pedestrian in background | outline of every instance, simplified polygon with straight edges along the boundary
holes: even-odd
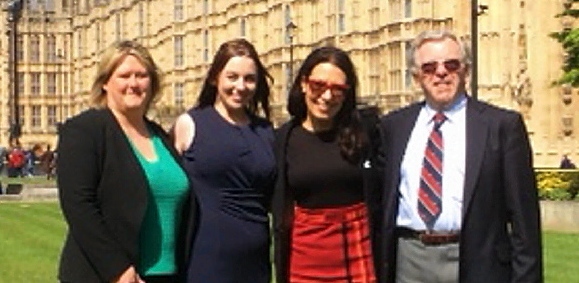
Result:
[[[568,156],[569,155],[565,154],[562,159],[560,163],[559,169],[575,169],[576,167],[576,166],[571,160]]]
[[[159,96],[161,86],[159,70],[148,51],[136,41],[120,41],[106,49],[98,65],[97,76],[92,86],[91,94],[92,108],[66,121],[59,131],[57,182],[61,207],[68,226],[68,231],[61,257],[58,277],[61,282],[71,282],[168,283],[181,282],[179,274],[185,263],[185,253],[189,246],[185,241],[184,231],[191,231],[194,220],[195,204],[184,169],[180,165],[179,158],[163,129],[145,117],[147,111]]]
[[[271,267],[269,254],[270,238],[268,216],[268,206],[275,176],[275,162],[273,152],[273,130],[269,118],[270,77],[260,60],[254,46],[244,39],[233,39],[222,44],[213,58],[196,105],[178,118],[174,126],[175,147],[181,154],[194,190],[199,199],[200,221],[190,260],[187,283],[205,282],[270,283]]]
[[[532,160],[532,153],[525,125],[520,114],[469,98],[466,91],[466,82],[471,64],[470,49],[454,34],[447,31],[424,31],[412,43],[408,62],[415,80],[424,92],[425,100],[391,112],[383,118],[383,123],[386,175],[384,202],[385,212],[384,249],[384,261],[380,264],[389,282],[459,282],[463,283],[512,282],[543,282],[541,236],[538,196]]]
[[[7,169],[7,173],[9,178],[24,177],[24,169],[26,162],[26,156],[24,151],[18,138],[12,138],[10,141],[10,147],[6,155]]]
[[[56,163],[55,152],[53,151],[52,150],[50,145],[47,145],[47,147],[45,151],[40,155],[40,161],[41,167],[44,173],[45,173],[48,180],[52,179],[54,176],[54,171]]]
[[[335,47],[322,47],[311,52],[301,66],[289,93],[287,108],[292,119],[276,131],[276,152],[278,173],[273,202],[273,224],[275,231],[275,258],[276,282],[358,282],[365,283],[377,281],[375,262],[379,263],[379,248],[380,208],[381,172],[378,158],[379,136],[372,133],[377,127],[377,112],[369,123],[361,120],[366,117],[356,110],[357,78],[353,64],[346,52]]]

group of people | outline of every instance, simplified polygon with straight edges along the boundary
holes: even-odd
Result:
[[[40,174],[45,174],[49,180],[51,178],[55,175],[56,161],[56,153],[52,151],[49,144],[45,149],[39,144],[34,144],[31,148],[27,149],[22,146],[18,138],[12,138],[11,137],[8,148],[0,147],[0,171],[3,171],[6,166],[6,175],[9,177],[31,177]]]
[[[539,211],[531,150],[521,115],[469,98],[465,87],[471,61],[468,47],[449,31],[424,31],[413,41],[409,61],[415,81],[424,90],[425,100],[379,117],[377,112],[358,109],[358,80],[353,62],[345,51],[331,46],[316,48],[304,60],[288,93],[287,110],[292,119],[275,130],[270,122],[270,84],[272,80],[253,45],[245,39],[233,39],[220,45],[208,71],[196,105],[178,117],[168,134],[145,115],[158,98],[162,84],[159,70],[149,52],[136,41],[115,42],[102,56],[91,92],[92,108],[68,120],[59,131],[58,187],[61,206],[69,228],[60,260],[59,275],[60,282],[149,282],[270,283],[274,275],[276,283],[337,282],[543,282]]]

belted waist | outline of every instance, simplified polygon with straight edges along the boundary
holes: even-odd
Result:
[[[319,223],[336,223],[358,221],[367,218],[367,209],[364,203],[355,204],[341,207],[329,208],[305,208],[295,205],[294,211],[295,219],[300,219],[303,221],[310,223],[314,222]]]
[[[419,240],[425,245],[442,245],[454,243],[458,243],[460,239],[460,232],[458,231],[444,232],[420,230],[415,230],[405,227],[397,227],[395,231],[398,238],[413,239]]]

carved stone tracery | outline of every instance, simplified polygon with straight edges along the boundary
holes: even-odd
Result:
[[[561,86],[561,98],[563,103],[567,105],[569,105],[572,101],[572,96],[573,90],[571,85],[569,84],[565,84]]]
[[[519,105],[521,113],[526,119],[530,118],[529,115],[529,111],[532,106],[533,102],[532,95],[532,83],[530,78],[527,72],[527,67],[526,62],[521,62],[519,70],[516,76],[516,84],[513,93],[514,99]]]
[[[524,21],[519,23],[516,44],[517,42],[518,64],[519,66],[514,79],[514,84],[511,91],[513,100],[518,104],[519,110],[525,119],[526,120],[530,120],[530,110],[533,104],[532,86],[532,82],[528,72],[528,53],[527,46],[528,42],[526,32],[526,26]]]

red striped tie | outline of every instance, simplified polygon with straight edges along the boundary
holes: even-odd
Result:
[[[443,113],[437,112],[434,117],[434,126],[430,134],[425,151],[418,195],[418,211],[428,230],[432,230],[434,225],[442,210],[442,176],[444,147],[442,134],[439,128],[446,119]]]

